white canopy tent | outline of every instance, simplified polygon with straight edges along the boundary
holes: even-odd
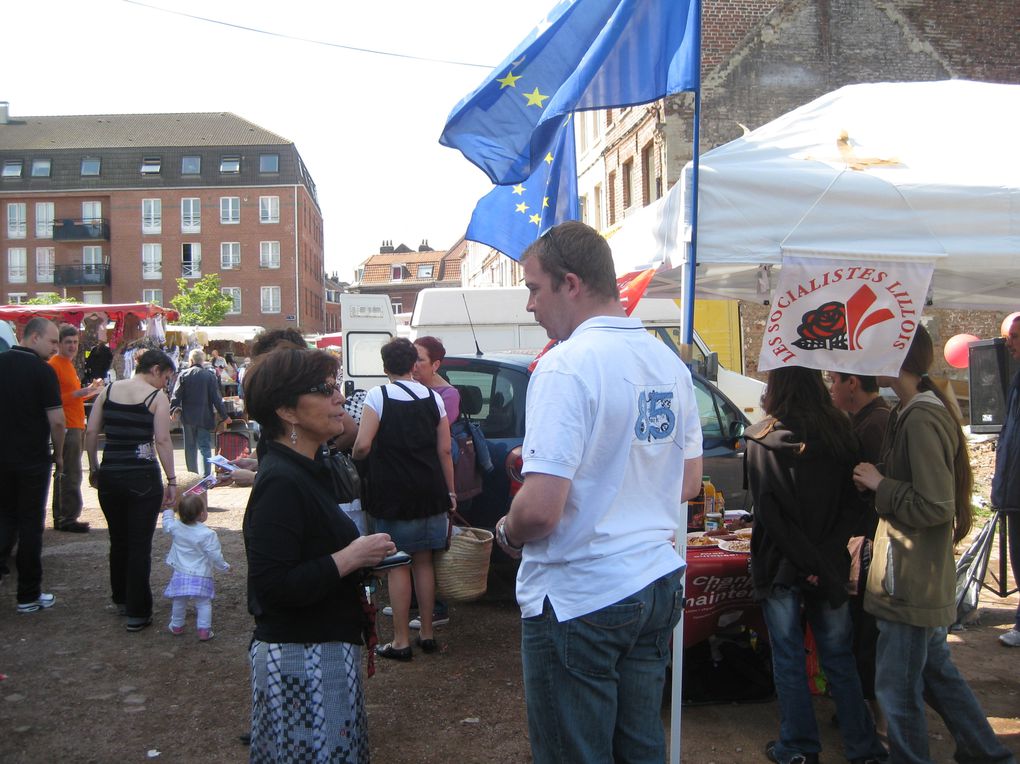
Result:
[[[936,263],[930,300],[937,307],[1014,311],[1020,298],[1020,152],[1015,145],[1020,116],[1020,86],[954,80],[922,83],[886,83],[847,85],[701,156],[696,293],[698,297],[767,301],[785,254],[923,260]],[[628,219],[610,239],[619,274],[656,264],[662,266],[647,294],[681,297],[685,244],[689,239],[689,164],[682,180],[660,201]]]

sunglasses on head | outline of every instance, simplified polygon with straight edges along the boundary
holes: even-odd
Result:
[[[307,393],[317,393],[326,396],[331,396],[335,392],[340,391],[343,383],[333,382],[324,382],[307,389]]]

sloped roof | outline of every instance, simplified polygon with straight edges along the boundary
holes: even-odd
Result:
[[[395,284],[405,285],[419,283],[432,284],[445,279],[444,269],[442,263],[447,251],[434,251],[418,252],[412,251],[404,253],[382,253],[371,256],[362,263],[363,273],[360,284],[364,285]],[[409,273],[405,278],[398,282],[392,282],[392,268],[395,264],[407,266]],[[432,279],[417,279],[417,265],[428,264],[434,265]]]
[[[11,116],[7,124],[0,124],[0,149],[25,151],[69,149],[92,149],[138,147],[184,147],[270,145],[293,144],[289,140],[229,112],[204,113],[130,114],[55,116]]]

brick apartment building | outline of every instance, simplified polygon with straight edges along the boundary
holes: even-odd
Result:
[[[225,325],[296,326],[313,333],[325,327],[322,217],[313,180],[292,142],[230,113],[136,114],[76,116],[11,117],[6,103],[0,102],[0,301],[18,303],[49,292],[91,303],[123,303],[149,301],[167,306],[177,291],[176,279],[196,280],[211,272],[220,275],[222,290],[235,301]]]
[[[461,285],[461,263],[466,251],[467,243],[462,239],[447,251],[432,250],[424,240],[416,252],[402,243],[394,246],[391,241],[384,241],[378,253],[367,258],[356,269],[355,282],[350,286],[353,292],[389,295],[394,313],[412,313],[418,292],[427,287],[456,287]]]

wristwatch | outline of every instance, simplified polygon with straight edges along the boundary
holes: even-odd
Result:
[[[507,516],[504,516],[497,522],[495,530],[498,543],[503,546],[513,551],[518,552],[523,551],[523,546],[514,546],[508,539],[505,528],[507,520]]]

